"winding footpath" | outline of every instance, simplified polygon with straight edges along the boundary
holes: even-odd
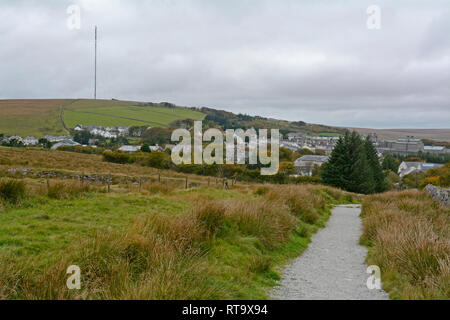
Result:
[[[368,289],[366,282],[370,275],[366,273],[367,266],[365,260],[367,249],[359,244],[359,239],[362,233],[362,226],[360,216],[360,206],[354,205],[336,206],[326,227],[312,237],[312,241],[305,252],[284,270],[282,279],[279,286],[275,287],[271,295],[271,299],[292,300],[379,300],[390,299],[384,290]]]

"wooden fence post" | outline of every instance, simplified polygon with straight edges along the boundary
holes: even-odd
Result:
[[[110,193],[111,176],[111,174],[110,172],[107,179],[107,183],[108,193]]]
[[[162,174],[158,173],[158,181],[161,185],[161,175]]]
[[[142,184],[142,178],[139,178],[139,192],[141,192]]]
[[[188,188],[188,176],[186,176],[185,187],[187,190]]]
[[[48,177],[46,180],[46,189],[47,197],[49,194],[49,189],[50,185]]]

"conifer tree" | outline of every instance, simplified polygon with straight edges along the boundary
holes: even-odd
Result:
[[[352,192],[368,194],[377,192],[381,192],[385,190],[385,178],[379,162],[376,150],[369,139],[363,140],[359,134],[355,132],[351,133],[347,131],[344,136],[340,138],[328,161],[321,170],[322,183],[340,188]]]

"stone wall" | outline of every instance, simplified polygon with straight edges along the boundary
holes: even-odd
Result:
[[[450,189],[441,189],[433,185],[429,184],[426,188],[427,191],[433,199],[440,203],[447,208],[450,207]]]

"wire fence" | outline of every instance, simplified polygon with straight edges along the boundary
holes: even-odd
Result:
[[[32,169],[9,169],[3,172],[0,169],[0,177],[21,178],[30,178],[43,179],[48,193],[52,180],[78,180],[81,186],[91,184],[101,185],[105,186],[108,193],[111,191],[113,185],[130,184],[138,186],[140,192],[144,184],[155,183],[162,185],[171,182],[178,184],[180,189],[187,189],[200,187],[204,186],[209,187],[228,189],[237,185],[237,181],[236,177],[230,179],[223,177],[205,177],[201,179],[196,179],[191,176],[177,177],[165,176],[160,173],[142,176],[132,176],[105,174],[90,173],[90,174],[72,172],[52,171],[35,171]]]

